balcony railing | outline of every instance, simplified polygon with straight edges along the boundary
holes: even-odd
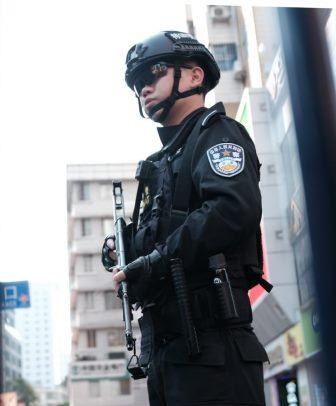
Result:
[[[109,310],[97,311],[92,311],[78,312],[72,321],[72,327],[82,329],[95,329],[113,327],[123,327],[124,325],[122,318],[122,313],[121,309],[113,309]]]
[[[71,244],[70,251],[71,255],[82,254],[96,254],[101,253],[101,249],[102,243],[104,237],[102,236],[92,236],[73,240]]]
[[[72,202],[71,215],[72,218],[81,218],[104,217],[110,217],[112,214],[112,198],[109,200],[81,201],[73,203]],[[130,217],[132,214],[134,204],[134,200],[125,200],[125,214],[126,218]]]
[[[73,283],[72,288],[78,291],[101,291],[112,290],[113,286],[113,282],[112,278],[111,273],[105,272],[103,267],[101,266],[102,269],[101,272],[86,273],[76,274],[73,279]]]

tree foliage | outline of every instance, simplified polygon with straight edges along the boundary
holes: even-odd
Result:
[[[22,401],[24,402],[26,406],[32,406],[34,402],[38,401],[38,396],[31,385],[26,381],[22,378],[18,378],[12,382],[12,388],[17,394],[18,400]]]

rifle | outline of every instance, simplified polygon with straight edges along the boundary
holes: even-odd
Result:
[[[125,333],[126,345],[128,352],[133,350],[133,354],[128,363],[127,368],[133,379],[140,379],[146,377],[146,372],[139,364],[139,360],[136,354],[136,340],[133,336],[132,326],[131,321],[133,320],[132,307],[129,300],[127,282],[122,280],[120,292],[122,301],[123,317],[125,328]],[[113,213],[115,228],[115,239],[117,258],[118,267],[121,271],[126,265],[126,258],[124,232],[126,227],[126,223],[124,217],[124,204],[122,186],[121,181],[113,181]]]
[[[113,181],[113,212],[115,228],[115,238],[117,258],[118,267],[121,269],[126,266],[126,262],[124,238],[124,232],[126,225],[124,218],[124,204],[122,186],[121,181]],[[132,313],[132,309],[129,300],[127,285],[126,281],[121,281],[121,294],[123,313],[123,318],[125,326],[125,332],[126,346],[128,351],[132,351],[134,346],[134,341],[131,322],[133,318]]]

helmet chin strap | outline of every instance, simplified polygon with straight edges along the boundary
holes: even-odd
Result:
[[[174,79],[172,91],[170,96],[164,100],[154,106],[150,109],[148,115],[150,119],[157,111],[162,110],[162,111],[158,118],[155,121],[162,123],[166,118],[169,114],[170,110],[178,99],[185,98],[195,94],[200,94],[205,90],[202,86],[183,92],[179,92],[178,89],[181,76],[181,67],[177,64],[175,64],[174,69]],[[138,98],[139,110],[142,117],[144,117],[139,97]]]

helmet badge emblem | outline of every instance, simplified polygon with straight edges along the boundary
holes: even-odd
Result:
[[[144,44],[140,43],[136,45],[135,52],[137,56],[137,57],[141,58],[146,50],[147,50],[148,47],[143,45]]]

